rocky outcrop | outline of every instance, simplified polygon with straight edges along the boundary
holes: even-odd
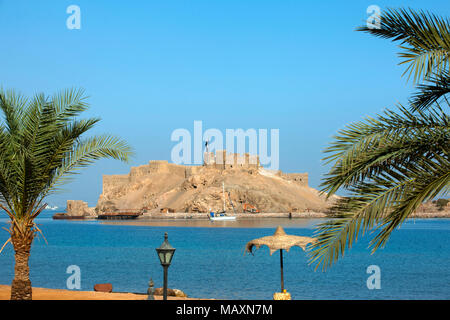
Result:
[[[247,203],[253,205],[261,212],[274,212],[309,211],[324,212],[330,204],[318,191],[308,186],[308,173],[284,173],[280,171],[270,171],[256,165],[222,166],[213,165],[187,166],[171,164],[166,161],[151,161],[148,165],[131,168],[130,173],[126,175],[103,176],[103,191],[99,198],[97,205],[98,213],[110,211],[125,210],[131,209],[136,210],[144,209],[147,213],[159,213],[167,208],[172,208],[175,212],[200,213],[223,210],[225,205],[226,212],[243,212],[243,206]],[[225,185],[225,198],[223,191]]]
[[[187,295],[182,291],[178,289],[172,289],[168,288],[167,291],[167,296],[182,297],[187,297]],[[163,294],[163,288],[156,288],[154,294],[155,295],[162,296]]]
[[[96,216],[95,207],[88,207],[88,203],[80,200],[67,200],[67,205],[66,216],[73,217],[80,217],[82,216],[87,217],[92,216]]]

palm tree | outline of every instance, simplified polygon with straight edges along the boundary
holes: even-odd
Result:
[[[15,252],[15,274],[11,287],[11,299],[32,299],[32,293],[28,261],[33,240],[40,231],[34,220],[46,206],[44,199],[49,195],[60,190],[60,186],[69,180],[77,170],[101,158],[110,158],[127,161],[131,155],[131,149],[124,141],[108,135],[84,137],[84,134],[98,123],[100,118],[74,119],[82,112],[89,108],[83,90],[66,90],[58,93],[51,97],[47,97],[43,94],[38,94],[29,99],[11,90],[7,91],[0,89],[0,108],[5,118],[0,123],[0,208],[4,210],[11,220],[9,231],[10,237],[2,248],[11,241]]]
[[[362,235],[370,230],[377,233],[370,243],[373,252],[385,245],[394,229],[401,225],[417,208],[421,203],[442,194],[447,194],[450,188],[450,117],[444,110],[450,106],[446,96],[450,91],[449,65],[450,51],[450,23],[448,19],[440,18],[428,13],[409,10],[397,10],[389,9],[380,16],[380,29],[364,27],[356,29],[383,38],[389,38],[400,43],[402,63],[407,65],[405,73],[408,77],[413,76],[417,91],[409,101],[409,108],[399,105],[398,111],[388,110],[381,114],[347,126],[338,132],[330,146],[325,150],[326,156],[324,160],[333,166],[322,181],[322,190],[329,197],[339,190],[345,191],[348,195],[339,199],[331,210],[338,218],[319,224],[316,229],[317,242],[311,247],[309,262],[324,270],[336,262],[353,243]]]

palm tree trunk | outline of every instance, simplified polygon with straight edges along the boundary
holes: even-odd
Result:
[[[15,275],[11,287],[11,300],[32,300],[32,291],[31,282],[29,278],[29,264],[28,266],[31,246],[34,236],[33,230],[29,227],[28,223],[24,223],[19,229],[14,221],[11,230],[11,241],[13,245],[15,253]]]

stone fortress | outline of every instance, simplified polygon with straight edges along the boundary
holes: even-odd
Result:
[[[148,164],[135,167],[131,167],[130,174],[120,175],[103,175],[103,193],[108,190],[136,182],[137,180],[157,174],[165,173],[169,173],[186,178],[197,174],[203,169],[228,170],[258,170],[262,168],[257,155],[231,153],[227,153],[226,150],[220,150],[215,153],[212,152],[204,153],[204,160],[203,165],[191,166],[174,164],[170,163],[166,160],[150,160]],[[293,181],[308,187],[308,173],[284,173],[280,170],[272,172],[273,175],[281,177],[288,180]]]
[[[100,214],[134,210],[143,213],[143,217],[186,217],[186,213],[195,214],[188,217],[205,217],[209,210],[220,211],[224,209],[228,212],[251,217],[276,217],[288,213],[294,217],[322,217],[338,197],[334,195],[328,200],[318,191],[308,186],[308,173],[285,173],[280,170],[274,171],[268,170],[260,166],[259,157],[247,154],[243,155],[219,151],[215,153],[204,153],[204,164],[195,166],[174,164],[167,161],[153,160],[147,164],[131,168],[129,174],[119,175],[103,175],[103,188],[96,207],[89,207],[86,202],[79,200],[67,200],[67,218],[95,218]],[[417,216],[426,212],[434,212],[434,204],[423,204]],[[261,214],[243,213],[246,204],[256,207]],[[449,214],[450,200],[443,212]]]
[[[289,212],[293,210],[314,210],[323,211],[326,206],[325,201],[318,191],[308,186],[308,173],[284,173],[280,170],[268,170],[262,167],[258,155],[227,153],[224,149],[215,153],[205,152],[202,165],[182,165],[170,163],[164,160],[152,160],[147,164],[131,168],[129,174],[117,175],[103,175],[102,193],[95,208],[96,214],[125,210],[139,210],[149,213],[161,212],[169,209],[173,212],[207,213],[211,210],[222,210],[224,205],[223,184],[226,191],[226,212],[238,211],[242,212],[245,204],[249,204],[258,208],[259,212]],[[91,213],[94,208],[87,208],[85,203],[71,202],[67,214],[76,215],[81,211]]]

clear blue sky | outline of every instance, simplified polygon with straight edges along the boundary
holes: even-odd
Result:
[[[366,7],[376,4],[382,8],[409,6],[415,9],[425,9],[443,16],[450,16],[449,1],[249,1],[239,0],[209,1],[92,1],[34,1],[0,0],[0,86],[14,88],[28,95],[38,92],[53,93],[62,88],[83,87],[90,97],[91,109],[87,114],[103,118],[93,133],[109,133],[121,136],[134,147],[137,154],[130,165],[110,160],[103,160],[85,170],[66,186],[67,192],[49,198],[50,204],[65,207],[66,199],[82,199],[94,206],[101,192],[102,174],[127,174],[130,167],[147,163],[151,159],[170,159],[170,152],[175,143],[170,141],[170,133],[177,128],[193,129],[193,120],[202,120],[204,128],[244,128],[280,129],[280,169],[287,172],[310,172],[310,186],[317,187],[326,169],[321,162],[322,152],[334,133],[346,124],[377,113],[400,102],[405,103],[413,89],[401,76],[405,68],[398,66],[397,46],[389,42],[353,30],[366,22]],[[66,8],[73,3],[81,8],[81,30],[69,30],[66,26]]]

